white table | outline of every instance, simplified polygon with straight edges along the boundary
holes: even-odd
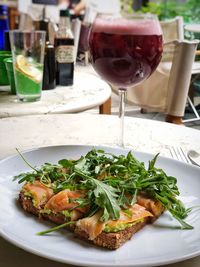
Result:
[[[186,31],[190,33],[190,38],[193,39],[199,39],[200,37],[200,23],[193,23],[189,24],[186,24],[184,28]],[[199,49],[196,51],[196,55],[200,55],[200,53]],[[199,46],[197,47],[199,48]]]
[[[190,83],[191,85],[190,92],[190,96],[189,101],[194,113],[195,117],[191,119],[188,119],[183,122],[187,122],[198,121],[200,120],[200,117],[194,105],[194,101],[190,99],[192,97],[193,99],[194,92],[193,83],[197,80],[199,79],[200,73],[200,61],[198,60],[193,63],[192,74],[192,78]],[[193,23],[185,25],[184,29],[190,33],[190,38],[193,39],[199,39],[200,37],[200,23]],[[200,55],[199,44],[198,47],[195,53],[195,55]],[[197,35],[198,33],[198,37]]]
[[[104,105],[109,102],[111,95],[111,90],[109,85],[97,76],[90,73],[85,73],[80,71],[76,71],[74,79],[74,86],[68,87],[58,86],[55,90],[50,90],[42,91],[42,97],[40,101],[29,103],[20,102],[17,100],[15,95],[11,95],[8,91],[0,91],[0,118],[16,116],[28,115],[49,114],[69,113],[73,113],[82,111],[99,106],[100,106],[100,113],[109,113],[109,109],[105,112]],[[1,86],[0,90],[4,88]]]
[[[200,33],[200,24],[195,23],[193,24],[194,23],[185,25],[184,29],[185,27],[185,30],[196,33]]]
[[[118,141],[118,132],[119,122],[118,117],[114,116],[101,115],[79,114],[62,114],[58,115],[34,116],[24,116],[0,119],[0,159],[15,153],[16,146],[21,150],[44,146],[61,145],[72,145],[77,144],[116,146]],[[171,157],[168,146],[181,146],[184,150],[192,149],[196,149],[200,151],[200,131],[185,127],[161,122],[142,119],[137,119],[125,117],[126,128],[125,145],[137,150],[155,153],[159,152],[163,155]],[[68,265],[54,262],[28,253],[7,242],[0,238],[0,266],[5,267],[10,267],[14,266],[19,267],[33,267],[37,266],[50,267],[67,267]],[[196,258],[179,263],[168,265],[171,267],[200,267],[200,256]]]

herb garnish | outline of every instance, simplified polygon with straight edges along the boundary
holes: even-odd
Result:
[[[191,209],[186,209],[181,201],[177,199],[179,192],[177,185],[177,178],[169,176],[161,169],[155,167],[158,154],[150,161],[146,170],[144,163],[137,160],[130,151],[127,155],[121,155],[117,156],[109,153],[106,153],[102,150],[97,150],[93,149],[84,156],[77,160],[61,159],[56,166],[46,162],[42,167],[38,168],[33,167],[25,160],[23,156],[19,153],[22,158],[33,170],[32,172],[24,173],[14,177],[19,180],[19,184],[25,181],[33,183],[37,178],[44,184],[52,188],[56,193],[67,188],[71,190],[82,190],[87,193],[84,198],[77,200],[78,206],[90,206],[86,216],[91,216],[100,209],[104,209],[100,220],[107,221],[110,219],[115,220],[119,218],[121,208],[128,214],[128,206],[136,203],[138,194],[143,194],[160,201],[163,205],[181,225],[182,229],[192,229],[193,227],[184,221]]]
[[[42,231],[37,233],[37,235],[45,235],[45,234],[53,232],[61,229],[66,227],[67,226],[72,225],[70,224],[75,224],[75,221],[70,221],[68,222],[67,222],[63,224],[57,226],[49,229],[47,230]]]

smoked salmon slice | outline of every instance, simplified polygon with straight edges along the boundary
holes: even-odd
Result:
[[[119,224],[127,224],[135,222],[143,219],[147,217],[153,217],[152,213],[151,213],[144,208],[144,207],[137,204],[133,204],[135,205],[129,207],[128,212],[128,213],[122,210],[120,212],[120,218],[117,220],[109,220],[107,224],[107,226],[112,227],[114,227],[118,225]]]
[[[151,199],[147,197],[142,195],[138,195],[137,198],[137,203],[145,208],[152,213],[155,217],[159,217],[160,215],[164,210],[164,209],[163,205],[159,201]]]
[[[80,205],[78,204],[80,203],[76,202],[76,199],[85,197],[84,196],[84,193],[80,191],[72,191],[68,189],[64,189],[66,190],[61,191],[53,196],[49,200],[46,204],[44,208],[45,209],[50,210],[55,213],[60,212],[66,210],[71,210],[75,209],[80,212],[84,213],[88,210],[87,209],[86,207],[76,207]]]
[[[53,195],[54,194],[52,189],[46,186],[39,181],[37,180],[33,183],[26,183],[23,187],[23,191],[26,193],[30,194],[30,195],[34,201],[33,202],[34,206],[39,208],[41,206],[45,204]]]
[[[91,217],[89,217],[79,220],[76,225],[78,228],[84,231],[88,234],[89,238],[87,239],[92,240],[93,240],[104,230],[105,226],[114,227],[120,224],[126,224],[136,222],[141,220],[147,217],[152,217],[153,215],[143,207],[137,204],[135,204],[129,208],[129,215],[121,210],[120,213],[120,218],[117,220],[110,220],[107,222],[102,222],[101,223],[100,218],[102,214],[102,211],[97,212],[96,214]]]
[[[84,219],[79,220],[76,224],[77,227],[87,233],[89,237],[88,239],[90,240],[94,240],[103,230],[105,228],[105,224],[107,223],[99,221],[101,216],[102,216],[102,211],[96,212],[93,216],[84,218]]]

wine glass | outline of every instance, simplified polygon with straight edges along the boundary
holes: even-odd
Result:
[[[78,48],[79,52],[84,54],[84,59],[86,67],[87,66],[89,62],[89,55],[88,51],[89,49],[88,38],[91,25],[91,24],[84,21],[83,21],[81,25],[80,35],[79,42],[79,46]]]
[[[82,55],[84,55],[84,64],[86,67],[89,63],[89,42],[88,37],[89,39],[89,34],[92,23],[93,22],[95,18],[97,13],[96,12],[94,9],[88,6],[87,8],[86,6],[84,18],[81,24],[80,35],[79,41],[78,52],[79,52],[81,61],[82,61]]]
[[[163,47],[163,40],[161,28],[158,20],[156,16],[151,14],[140,14],[125,16],[118,16],[109,14],[98,14],[92,26],[89,37],[89,47],[91,56],[92,64],[96,72],[105,80],[112,85],[117,87],[119,91],[120,101],[119,113],[120,123],[120,145],[124,147],[124,116],[126,92],[129,87],[134,88],[133,86],[140,83],[151,75],[158,65],[161,59]]]

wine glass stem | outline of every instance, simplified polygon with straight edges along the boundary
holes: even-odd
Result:
[[[119,102],[120,100],[119,111],[120,127],[120,140],[119,140],[121,148],[122,147],[124,147],[124,122],[125,106],[126,94],[127,90],[124,88],[119,88]]]
[[[85,66],[88,66],[89,64],[89,51],[85,51]]]

